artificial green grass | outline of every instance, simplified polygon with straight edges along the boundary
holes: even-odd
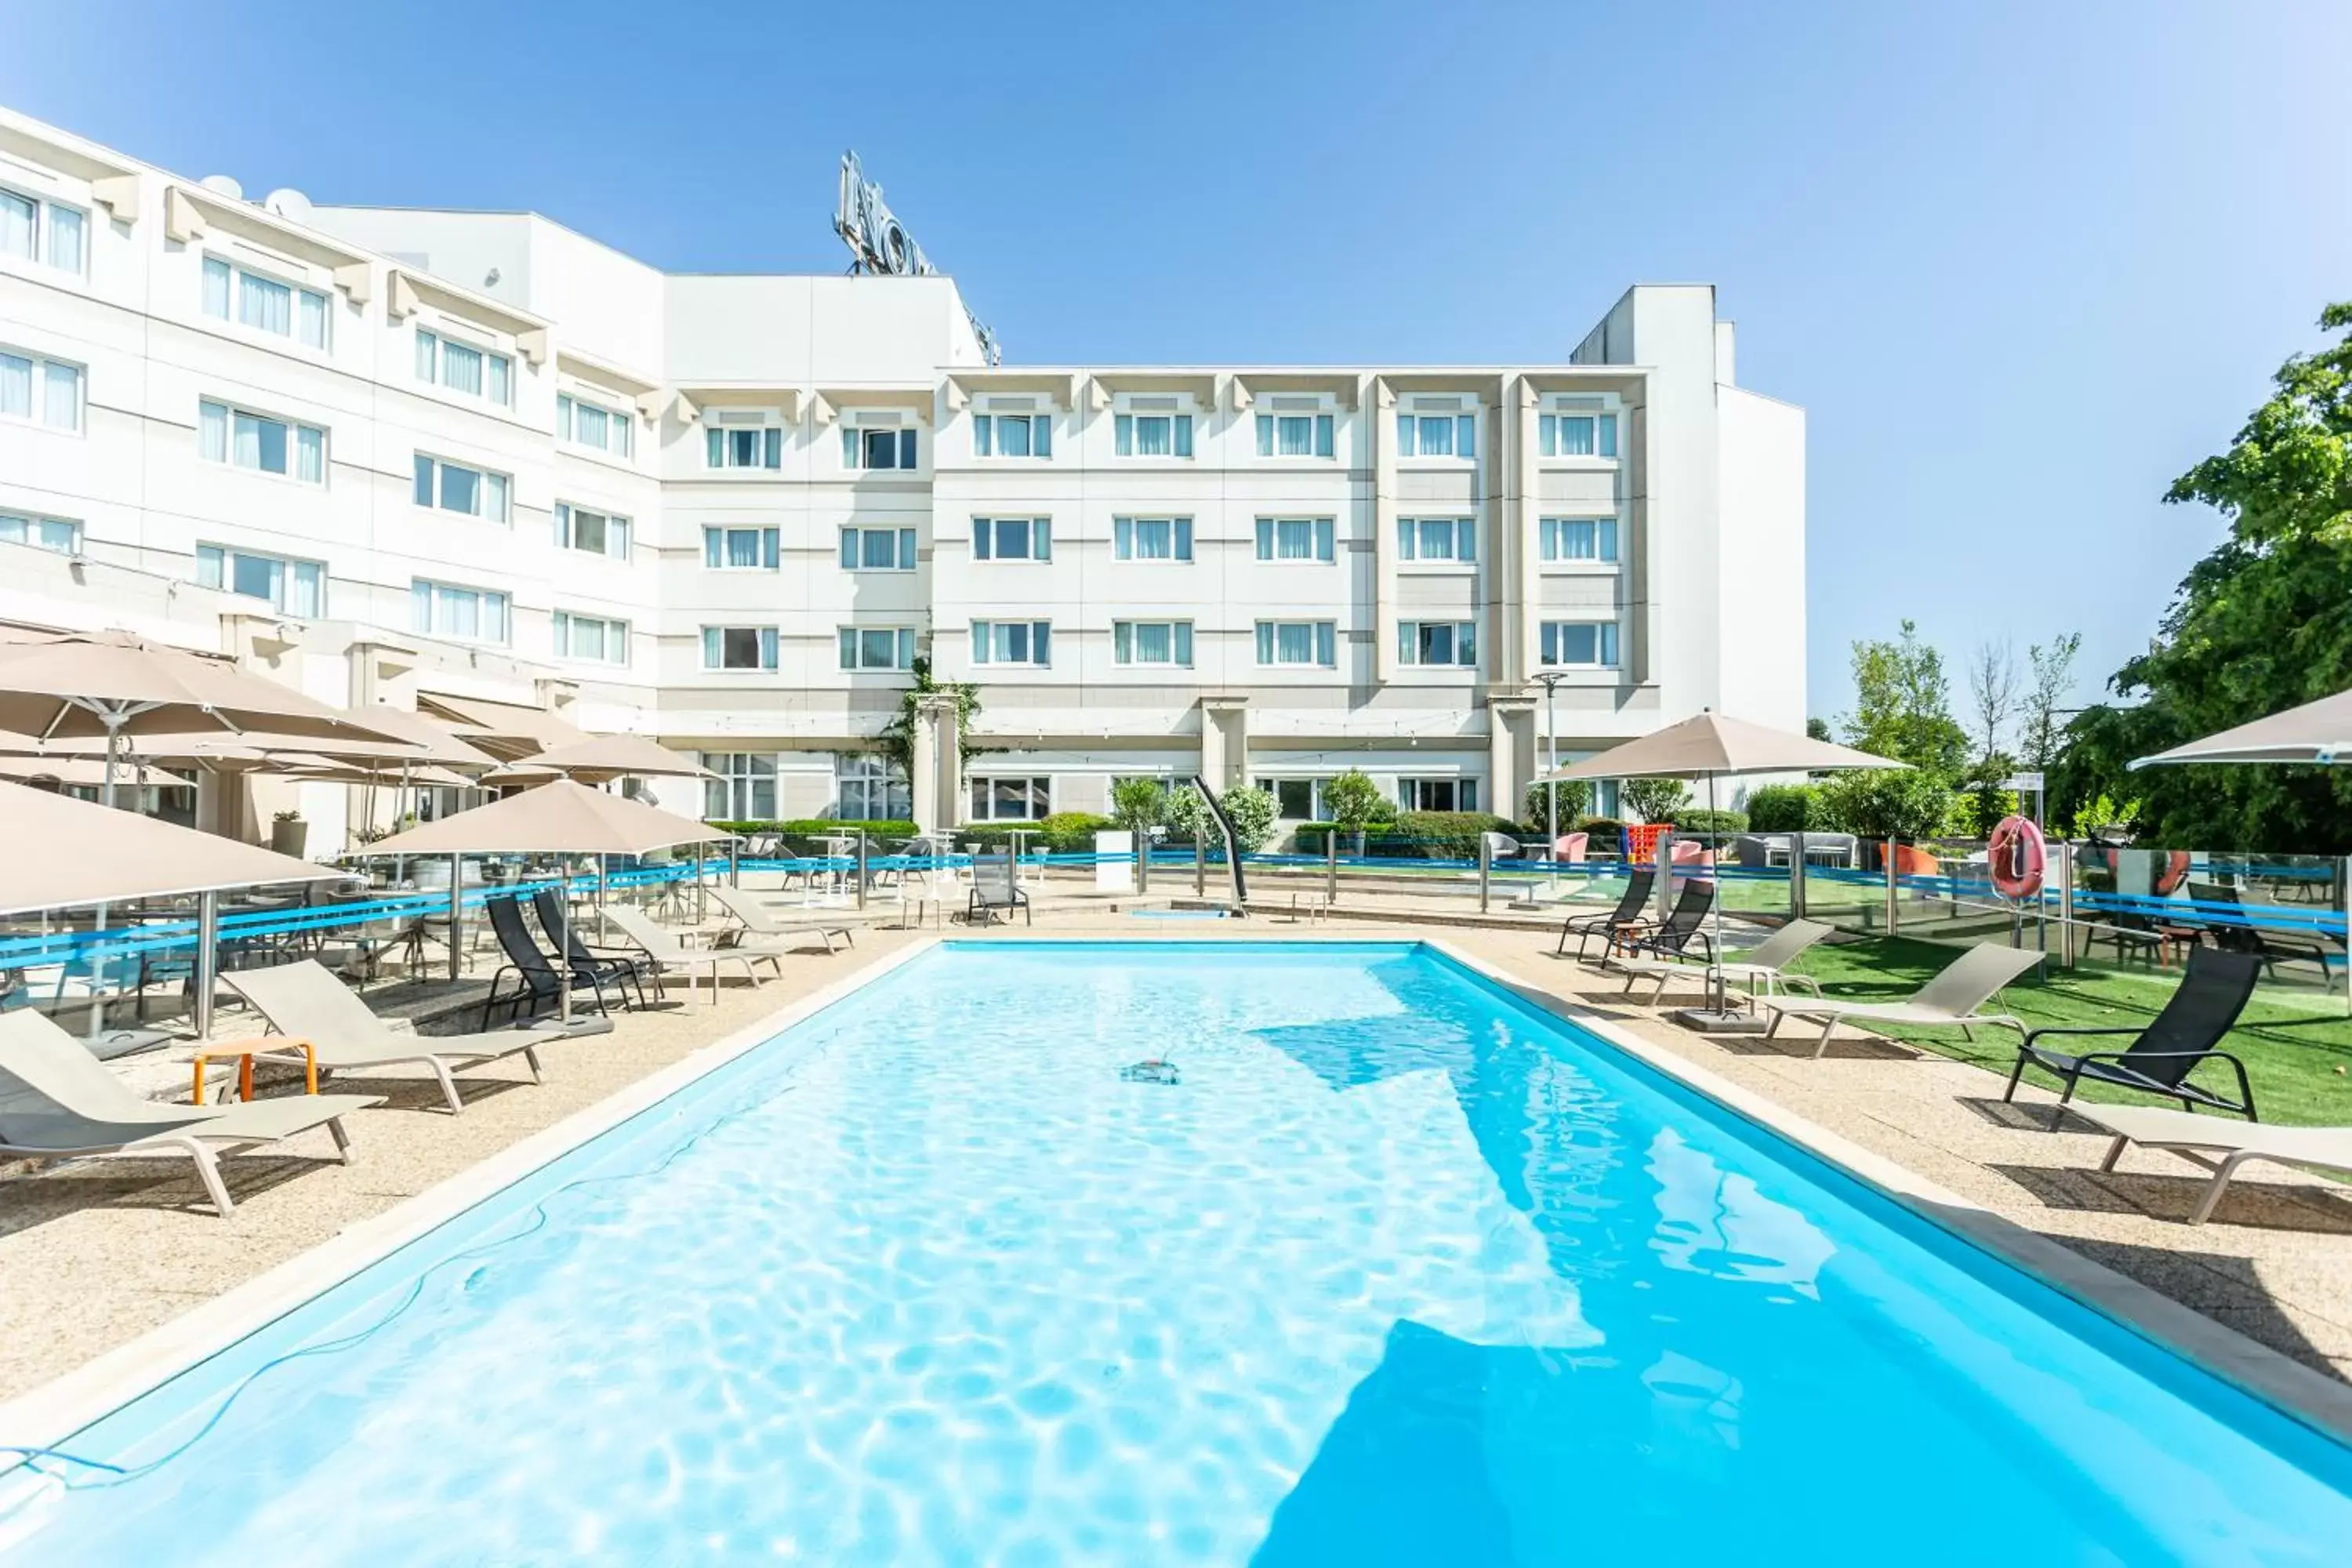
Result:
[[[2244,1061],[2258,1110],[2263,1121],[2306,1125],[2352,1126],[2352,1026],[2341,994],[2265,984],[2221,1047]],[[2131,971],[2085,963],[2068,970],[2053,966],[2050,982],[2022,981],[2007,987],[1994,1005],[2033,1026],[2137,1026],[2153,1018],[2180,978],[2179,970]],[[1818,979],[1827,995],[1872,1000],[1905,999],[1958,954],[1959,948],[1906,939],[1875,937],[1817,944],[1790,967]],[[1874,1033],[2007,1074],[2016,1060],[2017,1036],[2006,1028],[1979,1028],[1973,1043],[1953,1029],[1866,1025]],[[2086,1080],[2075,1098],[2150,1105],[2178,1104]],[[2053,1045],[2066,1051],[2124,1049],[2130,1037],[2076,1037]],[[2236,1085],[2225,1064],[2206,1063],[2192,1075],[2195,1081],[2234,1096]],[[2026,1081],[2054,1090],[2056,1079],[2029,1066]],[[1804,1029],[1800,1020],[1782,1034]]]

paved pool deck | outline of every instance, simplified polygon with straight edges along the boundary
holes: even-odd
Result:
[[[1436,938],[1566,1008],[1586,1007],[1650,1046],[1701,1068],[2009,1220],[2105,1265],[2336,1381],[2352,1386],[2352,1188],[2279,1168],[2258,1168],[2235,1184],[2212,1221],[2194,1229],[2181,1224],[2203,1185],[2203,1173],[2173,1155],[2134,1150],[2112,1174],[2096,1172],[2107,1139],[2074,1118],[2053,1128],[2052,1096],[2004,1107],[2000,1078],[1967,1065],[1843,1029],[1820,1061],[1805,1042],[1696,1036],[1619,998],[1615,983],[1551,953],[1551,942],[1532,930],[1504,930],[1372,922],[1144,921],[1111,912],[1104,899],[1052,892],[1040,899],[1035,935],[1158,940],[1240,937]],[[73,1163],[0,1178],[0,1400],[23,1395],[567,1118],[938,931],[896,931],[881,910],[850,952],[797,953],[758,988],[732,979],[713,1006],[701,994],[669,1009],[622,1015],[614,1035],[555,1046],[547,1055],[547,1082],[532,1087],[519,1062],[469,1077],[466,1113],[448,1116],[428,1079],[352,1074],[341,1087],[388,1095],[387,1104],[352,1118],[355,1163],[337,1165],[324,1132],[307,1134],[281,1152],[223,1162],[238,1213],[226,1224],[209,1212],[187,1161]],[[150,1087],[162,1096],[185,1093],[150,1068]]]

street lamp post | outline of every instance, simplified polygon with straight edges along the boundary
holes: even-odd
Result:
[[[1545,728],[1548,756],[1547,775],[1546,818],[1548,837],[1547,861],[1550,868],[1550,881],[1553,890],[1557,890],[1557,868],[1560,831],[1557,813],[1557,778],[1559,765],[1553,700],[1557,685],[1567,678],[1564,671],[1548,670],[1537,673],[1532,678],[1545,691]]]

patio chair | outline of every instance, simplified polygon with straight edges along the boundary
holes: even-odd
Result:
[[[340,1160],[348,1163],[350,1140],[341,1119],[356,1110],[382,1103],[382,1096],[338,1094],[290,1096],[217,1107],[171,1105],[142,1099],[53,1020],[30,1009],[0,1016],[0,1156],[32,1159],[88,1157],[149,1158],[184,1155],[193,1160],[212,1205],[223,1219],[232,1215],[235,1205],[221,1177],[216,1157],[278,1142],[317,1126],[328,1129]]]
[[[1572,934],[1578,936],[1580,943],[1579,959],[1583,960],[1591,934],[1610,934],[1617,928],[1637,923],[1654,887],[1655,872],[1653,867],[1637,867],[1629,872],[1627,889],[1615,908],[1612,910],[1569,916],[1563,922],[1555,955],[1565,956],[1565,943]]]
[[[303,1042],[322,1079],[331,1071],[419,1065],[432,1073],[453,1116],[465,1109],[454,1074],[519,1055],[524,1058],[535,1083],[542,1080],[537,1047],[550,1040],[609,1030],[608,1021],[575,1020],[570,1027],[556,1025],[433,1037],[394,1030],[331,971],[313,960],[225,974],[223,978],[288,1042]],[[302,1064],[307,1056],[301,1049],[255,1050],[255,1059]]]
[[[1629,927],[1617,929],[1609,949],[1598,962],[1598,967],[1612,968],[1625,958],[1643,957],[1677,962],[1694,941],[1701,944],[1710,963],[1716,956],[1712,936],[1702,928],[1716,900],[1716,888],[1711,881],[1696,879],[1684,883],[1665,921],[1644,935]]]
[[[719,971],[721,964],[740,963],[748,981],[756,986],[760,979],[753,965],[764,962],[781,977],[781,957],[791,949],[761,942],[745,942],[725,947],[691,945],[683,933],[660,926],[640,910],[616,906],[605,910],[606,919],[628,940],[642,949],[650,962],[657,994],[665,996],[664,973],[674,970],[687,973],[690,990],[696,971],[709,971],[712,1005],[719,1001]]]
[[[965,923],[992,923],[998,910],[1021,910],[1026,924],[1034,924],[1029,895],[1018,886],[1013,858],[1008,853],[974,856],[972,865],[972,882],[967,903]]]
[[[2163,1108],[2098,1105],[2078,1107],[2074,1112],[2115,1135],[2099,1169],[2111,1173],[2127,1144],[2166,1149],[2214,1173],[2187,1222],[2193,1226],[2206,1222],[2240,1166],[2257,1160],[2311,1166],[2352,1175],[2352,1128],[2293,1126],[2227,1121]]]
[[[1971,1040],[1975,1025],[1998,1025],[2014,1029],[2021,1038],[2029,1032],[2021,1021],[2011,1016],[1979,1012],[2005,986],[2042,960],[2041,952],[1981,942],[1967,950],[1907,1000],[1892,1002],[1814,998],[1761,998],[1757,1005],[1772,1016],[1765,1037],[1772,1038],[1787,1017],[1801,1017],[1821,1022],[1822,1033],[1812,1056],[1822,1056],[1836,1022],[1844,1021],[1958,1027]]]
[[[2266,978],[2275,980],[2278,963],[2301,962],[2317,964],[2325,977],[2334,949],[2316,936],[2274,931],[2254,924],[2249,917],[2239,889],[2226,885],[2192,883],[2189,889],[2192,902],[2225,906],[2228,913],[2204,926],[2218,948],[2257,956]]]
[[[777,940],[814,936],[820,938],[827,953],[835,951],[833,939],[838,935],[845,945],[854,946],[854,927],[836,919],[808,920],[788,916],[761,902],[758,896],[737,889],[712,888],[709,894],[730,913],[742,922],[743,932],[753,938]]]
[[[1626,974],[1625,993],[1630,994],[1637,981],[1647,978],[1656,981],[1649,1003],[1654,1005],[1674,978],[1688,974],[1711,976],[1719,970],[1726,984],[1745,980],[1753,994],[1778,994],[1778,987],[1794,984],[1819,996],[1819,983],[1810,976],[1787,971],[1786,965],[1814,944],[1832,934],[1833,928],[1820,922],[1792,919],[1754,947],[1698,970],[1676,958],[1620,957],[1608,965]]]
[[[2029,1061],[2060,1077],[2063,1085],[2059,1105],[2067,1106],[2084,1079],[2178,1100],[2187,1111],[2200,1104],[2258,1120],[2244,1064],[2239,1058],[2218,1048],[2251,999],[2263,961],[2258,954],[2200,947],[2191,951],[2184,978],[2155,1018],[2144,1026],[2044,1027],[2031,1031],[2024,1038],[2002,1100],[2011,1101]],[[2050,1037],[2135,1036],[2123,1051],[2068,1055],[2036,1044]],[[2191,1070],[2206,1059],[2228,1062],[2235,1073],[2239,1096],[2234,1101],[2189,1080]]]
[[[551,948],[559,929],[565,934],[562,948],[576,970],[594,969],[604,980],[624,989],[635,984],[642,1004],[642,981],[646,966],[637,955],[616,949],[589,946],[580,935],[581,920],[561,901],[562,895],[553,888],[540,888],[532,893],[532,910]]]
[[[490,988],[482,1004],[481,1025],[487,1029],[493,1010],[504,1002],[511,1017],[520,1017],[527,1007],[536,1009],[541,1004],[558,1005],[562,992],[562,979],[553,957],[537,945],[523,920],[518,894],[487,900],[484,910],[508,963],[493,973]],[[625,1005],[627,998],[626,986],[595,966],[570,965],[571,985],[576,1005],[591,1005],[600,1013],[610,1013],[615,997]],[[501,990],[510,975],[515,983],[511,993]],[[637,983],[637,1000],[643,1005],[642,982]]]

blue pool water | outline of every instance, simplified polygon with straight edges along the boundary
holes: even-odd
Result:
[[[11,1563],[1380,1563],[2337,1562],[2352,1539],[2352,1452],[2233,1392],[1425,950],[1394,944],[950,945],[916,960],[89,1430],[66,1446],[129,1476],[68,1466],[0,1525]],[[1123,1080],[1120,1068],[1155,1055],[1178,1064],[1175,1086]]]

